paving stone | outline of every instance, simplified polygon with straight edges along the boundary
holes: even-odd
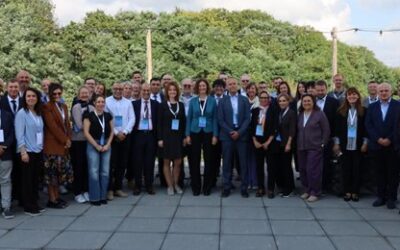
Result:
[[[308,208],[304,208],[284,207],[268,207],[267,210],[268,217],[272,220],[312,220],[316,219],[314,217]]]
[[[2,236],[0,239],[0,248],[17,249],[27,248],[31,249],[35,249],[42,248],[56,236],[60,231],[42,230],[21,230],[15,229]]]
[[[46,246],[46,249],[100,249],[105,243],[109,238],[111,236],[111,232],[85,232],[82,236],[82,232],[64,231],[54,239],[51,243]]]
[[[163,195],[165,196],[159,195],[155,195],[151,196],[143,196],[139,201],[137,204],[137,205],[146,206],[161,206],[159,207],[166,206],[176,206],[179,204],[181,197],[177,195],[173,196],[169,196]]]
[[[378,236],[378,233],[367,223],[363,221],[321,221],[320,223],[328,235],[333,235],[354,236]]]
[[[2,236],[8,232],[7,230],[0,229],[0,239],[1,237]]]
[[[31,219],[31,217],[24,214],[16,214],[15,218],[11,219],[4,219],[4,218],[0,216],[0,229],[12,229],[16,227],[20,224],[27,220]]]
[[[264,204],[267,207],[287,207],[304,208],[307,206],[305,202],[300,198],[299,197],[295,197],[283,198],[278,196],[273,199],[270,199],[266,197],[263,198]]]
[[[142,196],[137,196],[129,195],[129,196],[125,198],[121,197],[115,197],[114,200],[108,202],[108,204],[117,205],[136,205],[140,199],[141,201],[141,199],[146,196],[145,194],[142,198]],[[130,190],[125,190],[126,193],[131,194],[132,191]]]
[[[181,206],[220,206],[221,204],[221,199],[220,194],[216,192],[209,196],[193,196],[192,194],[188,195],[184,195],[181,200],[180,203]]]
[[[335,208],[313,208],[312,211],[317,219],[322,220],[363,220],[363,218],[357,213],[354,210],[346,208],[347,209]]]
[[[85,212],[84,216],[99,216],[118,217],[125,217],[132,208],[132,206],[130,205],[114,205],[108,204],[110,205],[102,206],[93,206]]]
[[[70,225],[67,229],[67,230],[74,231],[85,231],[104,232],[113,231],[116,229],[123,219],[122,217],[100,217],[102,218],[91,216],[84,216],[79,218]]]
[[[336,249],[334,247],[328,238],[324,236],[277,236],[276,239],[276,243],[278,247],[279,250],[294,250],[292,249],[300,250],[321,249],[328,250],[332,250]]]
[[[66,216],[79,216],[81,215],[88,210],[91,206],[88,204],[79,204],[73,203],[68,205],[68,207],[64,209],[54,209],[46,208],[46,210],[44,213],[44,215]]]
[[[103,249],[108,250],[159,250],[164,239],[164,234],[148,233],[134,233],[116,232],[107,243]]]
[[[168,234],[161,249],[164,250],[205,250],[203,249],[212,250],[218,250],[219,240],[218,235],[206,234]]]
[[[221,235],[220,245],[220,249],[223,250],[240,250],[247,249],[245,250],[273,249],[277,249],[274,240],[272,236],[265,236],[257,235],[259,236],[251,235]]]
[[[332,240],[337,248],[337,249],[342,250],[340,249],[347,250],[361,250],[359,249],[366,250],[387,250],[392,249],[390,245],[382,238],[376,237],[370,237],[350,236],[334,236],[336,237],[331,237]]]
[[[373,221],[376,220],[387,220],[391,221],[394,220],[399,221],[400,217],[398,213],[398,209],[394,209],[392,210],[386,209],[386,207],[383,208],[381,207],[377,208],[363,209],[357,209],[358,213],[367,220]]]
[[[22,229],[43,230],[61,230],[65,229],[68,225],[70,225],[72,221],[76,219],[76,217],[60,216],[50,216],[42,215],[40,216],[34,217],[23,222],[23,223],[16,227],[18,229]]]
[[[294,235],[298,236],[305,235],[324,235],[324,233],[318,223],[314,221],[279,221],[275,220],[270,222],[272,227],[273,233],[276,235]]]
[[[391,245],[397,250],[399,250],[400,248],[400,237],[389,237],[387,238]]]
[[[218,234],[220,229],[220,220],[214,219],[174,219],[170,227],[169,232],[174,233],[197,233],[202,234],[200,233],[211,234]]]
[[[267,219],[267,217],[265,209],[261,207],[231,207],[223,206],[221,213],[222,219]]]
[[[370,197],[372,196],[365,197],[361,196],[359,201],[357,202],[349,202],[349,205],[354,208],[372,208],[372,203],[375,201],[376,197]]]
[[[201,207],[197,206],[195,207],[189,206],[191,207],[186,207],[180,206],[177,211],[175,215],[175,218],[202,218],[219,219],[221,215],[220,216],[221,211],[220,207]]]
[[[150,218],[170,218],[174,215],[177,208],[176,206],[169,207],[167,206],[161,206],[163,207],[157,206],[153,206],[155,207],[149,206],[135,206],[133,210],[128,216],[129,217]]]
[[[235,220],[223,219],[221,225],[221,233],[224,234],[236,234],[253,235],[257,234],[262,235],[272,234],[271,231],[270,226],[267,220]]]
[[[244,198],[240,196],[240,191],[235,191],[237,192],[233,192],[230,196],[226,198],[222,198],[222,206],[224,207],[228,206],[255,207],[263,207],[264,205],[262,201],[262,199],[255,197]]]
[[[372,221],[370,222],[375,229],[384,236],[400,236],[400,223],[397,221]]]
[[[171,220],[170,219],[162,218],[125,218],[123,222],[117,231],[120,232],[146,232],[163,233],[167,232]]]
[[[315,202],[307,202],[307,204],[309,207],[316,208],[350,208],[350,205],[342,199],[337,197],[327,196],[323,196],[325,197],[321,197],[321,199]]]

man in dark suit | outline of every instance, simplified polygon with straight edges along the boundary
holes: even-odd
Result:
[[[0,108],[0,173],[0,182],[1,204],[3,210],[2,214],[5,219],[10,219],[14,217],[14,216],[11,210],[11,196],[12,188],[11,175],[13,167],[13,157],[15,149],[14,122],[14,118],[12,114]]]
[[[141,99],[133,102],[134,112],[136,117],[135,121],[136,121],[133,131],[132,137],[133,147],[136,157],[136,163],[134,168],[135,184],[133,191],[133,195],[140,195],[142,186],[142,178],[144,175],[146,191],[151,195],[155,194],[153,187],[154,169],[154,165],[157,147],[157,134],[156,136],[157,126],[158,102],[150,99],[150,84],[143,84],[141,91]]]
[[[6,96],[3,96],[0,101],[0,109],[4,110],[12,114],[14,118],[16,113],[22,106],[22,97],[19,96],[19,84],[17,80],[13,79],[8,82],[6,87],[7,91],[7,92]]]
[[[330,138],[332,138],[332,131],[334,131],[335,117],[339,104],[338,100],[328,95],[327,94],[327,83],[323,80],[318,80],[315,84],[315,92],[317,101],[317,105],[325,114],[328,120],[331,133]],[[331,161],[332,151],[332,140],[330,139],[328,143],[327,147],[324,147],[323,161],[323,175],[322,186],[323,190],[327,191],[331,191],[332,171],[330,161]]]
[[[382,206],[386,204],[388,209],[393,209],[396,207],[395,202],[397,199],[397,193],[399,173],[397,158],[394,148],[395,139],[395,135],[398,129],[399,102],[391,98],[392,92],[391,84],[386,83],[381,83],[378,88],[379,101],[371,104],[367,110],[365,125],[368,135],[368,149],[371,155],[373,164],[375,168],[375,173],[377,184],[377,198],[372,205],[375,207]]]
[[[250,105],[247,99],[238,93],[238,86],[236,78],[228,78],[226,82],[229,94],[222,99],[218,105],[218,123],[220,127],[220,139],[222,143],[223,161],[223,188],[222,197],[228,197],[232,186],[231,182],[232,170],[232,165],[233,163],[232,158],[235,151],[236,151],[239,158],[241,173],[241,193],[242,197],[246,198],[249,196],[247,190],[247,181],[248,177],[247,168],[247,155],[248,129],[250,122]]]

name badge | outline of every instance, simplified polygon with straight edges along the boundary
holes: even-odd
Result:
[[[140,121],[139,126],[139,130],[149,130],[149,120],[147,119],[143,119],[141,120]]]
[[[1,128],[0,130],[0,143],[3,143],[4,141],[4,132]]]
[[[348,138],[356,138],[356,132],[357,134],[356,127],[348,127],[348,134],[347,132]]]
[[[256,130],[256,136],[264,136],[264,133],[262,125],[258,124],[260,125],[257,125]]]
[[[122,127],[123,121],[123,117],[121,116],[115,116],[114,121],[115,128],[116,127]]]
[[[171,129],[175,131],[179,130],[179,120],[177,119],[173,119],[171,125]]]
[[[201,128],[205,128],[207,123],[206,117],[202,117],[204,116],[200,117],[199,118],[199,127]]]
[[[277,140],[275,141],[281,142],[282,141],[281,136],[282,135],[278,134],[275,139]]]
[[[103,145],[101,146],[105,145],[105,135],[103,132],[100,139],[100,145]]]
[[[41,132],[37,132],[36,135],[36,141],[38,145],[43,145],[43,133]]]

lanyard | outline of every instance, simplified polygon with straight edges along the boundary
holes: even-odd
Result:
[[[203,107],[201,104],[201,100],[199,98],[199,103],[201,114],[201,116],[204,116],[204,113],[207,101],[207,96],[204,101]]]
[[[260,107],[259,118],[259,124],[262,124],[263,122],[263,120],[266,115],[268,108],[267,106],[265,109]]]
[[[105,116],[103,112],[102,122],[96,112],[95,110],[94,112],[99,122],[101,127],[102,127],[102,132],[104,135],[105,131],[105,121],[104,116]]]
[[[354,111],[353,115],[351,114],[351,110],[349,109],[348,113],[350,120],[350,125],[352,128],[355,124],[355,119],[357,115],[357,110]]]
[[[168,101],[167,103],[170,111],[174,116],[176,120],[177,115],[178,115],[180,107],[179,109],[179,102],[177,102],[177,108],[176,112],[173,111],[171,105],[172,104]]]

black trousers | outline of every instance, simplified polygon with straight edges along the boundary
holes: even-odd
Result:
[[[12,158],[13,164],[13,166],[11,174],[12,192],[12,200],[18,200],[20,205],[23,205],[21,190],[21,169],[20,158],[20,154],[13,154],[13,160]],[[15,147],[15,145],[12,146]]]
[[[331,165],[332,155],[333,155],[332,150],[333,145],[332,142],[330,142],[324,147],[323,156],[323,160],[322,179],[322,189],[329,192],[330,191],[332,190],[332,176],[333,174]]]
[[[20,169],[21,177],[20,175],[21,185],[21,195],[23,206],[25,210],[32,210],[38,208],[37,202],[39,198],[38,190],[39,174],[41,168],[43,168],[43,153],[28,153],[29,157],[29,162],[25,163],[20,160]]]
[[[145,183],[145,187],[151,187],[153,184],[154,176],[155,160],[157,145],[156,139],[154,133],[151,131],[137,131],[134,135],[135,139],[133,143],[133,149],[135,153],[135,159],[136,161],[134,165],[134,173],[135,183],[136,187],[141,188],[142,186],[142,178],[144,175]]]
[[[214,172],[212,183],[213,187],[215,187],[217,183],[217,178],[220,174],[221,165],[222,153],[222,145],[220,141],[218,141],[216,145],[212,145],[211,147],[212,155],[212,161],[213,167],[211,168],[215,171]]]
[[[122,183],[125,172],[128,162],[128,157],[132,152],[129,151],[130,147],[130,141],[128,137],[123,141],[119,141],[115,138],[112,143],[111,160],[110,178],[108,190],[112,191],[121,190],[122,188]]]
[[[87,145],[87,141],[72,141],[71,149],[70,151],[71,157],[71,161],[73,169],[74,176],[73,189],[74,194],[77,195],[88,191],[88,169],[86,149]]]
[[[287,152],[285,152],[285,147],[281,146],[280,145],[279,151],[277,155],[277,162],[274,164],[277,164],[277,169],[276,167],[278,181],[277,182],[282,190],[282,192],[286,194],[291,193],[294,189],[294,178],[292,164],[292,153],[291,151]]]
[[[377,182],[377,194],[379,198],[395,201],[397,200],[397,191],[399,179],[399,175],[398,158],[392,146],[384,148],[371,152],[372,157],[375,170],[375,174]]]
[[[361,152],[357,150],[351,151],[345,150],[344,149],[342,158],[343,160],[342,168],[343,184],[343,189],[344,193],[352,193],[359,194],[360,184],[360,170]]]
[[[267,151],[262,148],[258,149],[256,149],[256,167],[257,179],[258,187],[261,189],[265,189],[265,177],[264,166],[267,161],[268,167],[267,165],[268,169],[270,166],[270,164],[268,164]],[[269,188],[270,186],[270,175],[275,177],[277,175],[273,174],[270,174],[270,170],[269,168],[268,170],[268,189],[271,189]],[[274,184],[275,186],[275,179],[274,181],[272,177],[272,181]]]
[[[191,140],[192,142],[190,155],[189,160],[189,164],[191,179],[191,187],[193,192],[200,192],[201,190],[206,191],[210,191],[213,184],[213,180],[215,179],[215,170],[212,168],[214,167],[212,159],[212,140],[213,134],[202,132],[196,133],[191,133]],[[203,150],[204,167],[203,186],[201,182],[200,164],[201,160],[201,150]]]
[[[130,144],[128,149],[129,153],[127,161],[127,166],[125,176],[128,181],[132,181],[135,177],[135,169],[136,157],[137,155],[135,150],[134,149],[134,144],[136,140],[136,138],[134,134],[129,134],[127,139],[130,141]]]

